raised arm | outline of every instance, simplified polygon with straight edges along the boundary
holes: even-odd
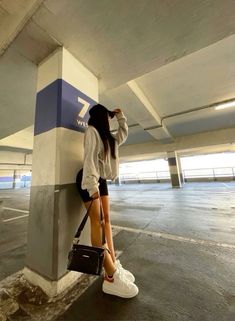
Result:
[[[124,114],[120,109],[117,109],[113,111],[117,111],[115,114],[116,117],[119,124],[119,126],[117,132],[113,134],[113,136],[117,141],[118,145],[119,145],[123,144],[126,140],[128,135],[128,130],[127,119]]]

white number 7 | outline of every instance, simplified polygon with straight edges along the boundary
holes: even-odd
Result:
[[[81,110],[78,115],[79,117],[84,118],[84,117],[88,110],[90,105],[90,103],[79,97],[78,98],[78,102],[83,104],[83,106]]]

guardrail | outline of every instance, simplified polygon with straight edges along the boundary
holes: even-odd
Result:
[[[197,179],[198,181],[202,180],[209,179],[216,181],[218,179],[227,178],[225,179],[235,180],[235,167],[221,167],[219,168],[201,168],[197,169],[183,170],[183,177],[185,182],[190,180]],[[121,182],[142,182],[146,181],[155,182],[170,181],[170,174],[167,170],[165,171],[148,171],[137,173],[130,173],[120,174],[120,178]],[[1,173],[4,170],[0,170],[0,189],[11,189],[16,187],[20,188],[25,187],[29,187],[31,182],[31,177],[24,175],[18,179],[14,177],[14,170],[11,176],[1,177]],[[5,181],[1,180],[1,178],[5,178]]]
[[[222,167],[218,168],[201,168],[197,169],[183,170],[183,177],[185,181],[192,179],[211,179],[215,181],[220,178],[224,178],[228,179],[235,180],[235,167]],[[158,182],[163,181],[170,180],[170,175],[169,171],[148,171],[150,172],[130,173],[121,174],[120,177],[121,182],[126,182],[137,181],[135,182],[149,181]]]
[[[187,170],[183,170],[184,177],[187,178],[205,177],[212,178],[226,177],[230,177],[234,178],[235,176],[235,167],[223,167],[219,168],[211,168],[201,169]]]
[[[154,172],[152,171],[148,172],[132,173],[127,173],[120,175],[120,180],[123,181],[139,181],[150,180],[154,180],[154,181],[170,179],[170,175],[169,171],[156,171]]]
[[[18,188],[29,187],[31,184],[31,175],[29,175],[29,171],[23,170],[4,169],[0,169],[0,189],[11,189]]]

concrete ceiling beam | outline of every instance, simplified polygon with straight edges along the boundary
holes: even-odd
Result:
[[[221,144],[223,145],[208,146],[197,148],[183,150],[177,151],[177,155],[180,157],[188,157],[206,155],[221,153],[230,153],[235,151],[235,145],[231,144]],[[130,162],[142,161],[146,161],[160,159],[166,159],[167,157],[167,152],[155,152],[157,153],[153,153],[141,155],[136,155],[124,157],[122,155],[121,159],[121,163]]]
[[[202,148],[206,147],[214,148],[212,147],[224,144],[229,144],[229,151],[235,151],[235,139],[233,139],[235,136],[235,128],[229,128],[227,129],[217,130],[208,132],[191,135],[179,137],[176,137],[173,143],[162,144],[159,142],[153,142],[138,144],[127,145],[123,145],[120,149],[120,155],[121,159],[127,160],[128,158],[135,159],[143,157],[148,156],[164,153],[170,150],[173,151],[180,151],[191,150],[195,148]]]
[[[30,0],[20,1],[9,0],[5,1],[1,1],[0,4],[1,14],[0,29],[5,31],[0,33],[0,56],[4,54],[4,53],[11,44],[22,30],[44,1],[45,0]]]
[[[149,113],[154,120],[156,124],[156,127],[152,126],[149,128],[145,128],[143,127],[151,136],[158,140],[171,140],[172,142],[172,136],[165,125],[162,125],[162,122],[160,117],[156,111],[156,110],[145,94],[143,92],[137,83],[133,80],[127,83],[127,84],[132,91],[141,102],[142,103],[144,108],[145,108],[145,112]],[[140,119],[139,124],[142,125]]]

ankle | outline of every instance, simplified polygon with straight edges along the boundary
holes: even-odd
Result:
[[[113,282],[114,280],[113,275],[111,276],[106,273],[105,274],[104,279],[109,282]]]
[[[116,271],[116,270],[111,274],[109,275],[106,271],[104,277],[104,278],[106,281],[113,282],[114,280],[114,274]]]

